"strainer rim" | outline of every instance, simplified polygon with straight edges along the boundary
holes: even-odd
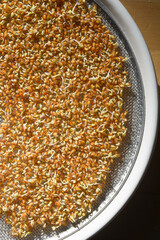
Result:
[[[131,16],[123,5],[119,0],[101,0],[101,1],[110,13],[112,16],[112,18],[116,23],[123,33],[130,45],[134,54],[141,73],[144,90],[145,113],[145,117],[144,128],[141,145],[134,165],[132,170],[126,181],[121,189],[111,203],[92,221],[69,237],[65,237],[66,240],[82,240],[87,239],[93,235],[101,229],[105,225],[111,221],[118,213],[126,203],[132,195],[136,189],[142,178],[148,165],[153,149],[155,142],[157,130],[158,122],[158,90],[155,72],[151,56],[149,50],[145,41],[137,25]],[[52,240],[53,238],[49,239]]]

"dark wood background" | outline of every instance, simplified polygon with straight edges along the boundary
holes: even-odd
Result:
[[[94,236],[89,240],[160,240],[160,128],[157,132],[157,137],[154,150],[152,155],[147,169],[137,189],[133,194],[125,206],[114,219]],[[159,97],[160,95],[160,86],[159,88]],[[159,99],[159,106],[160,104],[160,97]],[[158,124],[160,126],[160,119]]]
[[[160,128],[157,131],[157,140],[155,146],[149,165],[144,176],[137,189],[128,202],[118,215],[107,225],[94,236],[89,240],[156,240],[160,240]],[[135,20],[143,35],[151,53],[156,72],[158,85],[160,86],[160,4],[160,0],[120,0]],[[160,126],[160,119],[158,124]],[[159,87],[159,94],[160,92],[160,87]],[[159,105],[160,103],[160,97],[159,99]]]

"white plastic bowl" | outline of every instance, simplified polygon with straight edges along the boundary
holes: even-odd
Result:
[[[85,223],[81,225],[80,229],[72,227],[67,231],[61,232],[60,237],[55,234],[53,237],[49,238],[51,240],[66,239],[64,240],[83,240],[87,239],[93,235],[98,231],[105,225],[110,222],[113,218],[119,211],[124,205],[131,196],[134,191],[139,183],[144,173],[150,159],[156,135],[158,118],[158,97],[157,84],[153,65],[149,51],[143,37],[134,21],[122,4],[117,0],[101,0],[106,7],[112,18],[117,25],[121,30],[123,34],[128,42],[131,48],[133,53],[140,72],[143,88],[144,94],[143,92],[145,110],[143,111],[145,115],[144,118],[145,119],[142,137],[140,146],[138,150],[134,164],[122,187],[116,193],[109,203],[103,208],[99,211],[97,215],[91,218]],[[2,219],[0,222],[0,226],[2,231],[2,238],[4,235],[4,239],[14,239],[11,237],[7,237],[7,228],[9,232],[9,228]],[[41,238],[40,232],[42,231],[37,230],[38,234],[33,239],[43,239],[43,233]],[[31,239],[33,235],[27,237],[27,239]],[[45,235],[45,239],[49,235]],[[134,133],[138,136],[137,132]]]
[[[157,128],[158,112],[158,95],[156,78],[154,69],[151,57],[148,48],[140,31],[136,24],[130,15],[120,1],[116,0],[101,0],[111,13],[113,19],[122,31],[130,45],[135,56],[139,67],[142,78],[144,88],[145,104],[145,117],[144,130],[141,144],[140,149],[138,153],[136,161],[130,174],[127,180],[117,195],[110,204],[106,207],[104,211],[99,214],[96,218],[81,229],[65,239],[68,240],[82,240],[87,239],[98,231],[105,225],[110,222],[113,218],[119,211],[124,205],[131,196],[139,183],[144,173],[150,159],[154,144],[156,135]]]

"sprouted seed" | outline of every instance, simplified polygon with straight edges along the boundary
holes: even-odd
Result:
[[[0,214],[6,215],[6,223],[12,225],[11,232],[13,236],[24,237],[30,234],[39,224],[44,228],[49,224],[54,229],[83,218],[91,211],[93,205],[101,194],[107,177],[110,171],[110,165],[120,155],[118,150],[122,140],[126,133],[126,113],[123,109],[123,89],[128,86],[127,79],[127,73],[124,68],[124,58],[120,55],[115,37],[111,33],[103,23],[101,18],[97,13],[96,5],[88,7],[85,0],[1,0],[0,5],[0,113],[1,117],[0,134]]]

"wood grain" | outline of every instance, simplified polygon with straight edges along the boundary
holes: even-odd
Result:
[[[141,31],[150,51],[152,57],[156,72],[157,77],[157,81],[160,87],[160,0],[121,0],[122,4],[124,5],[135,21]]]

